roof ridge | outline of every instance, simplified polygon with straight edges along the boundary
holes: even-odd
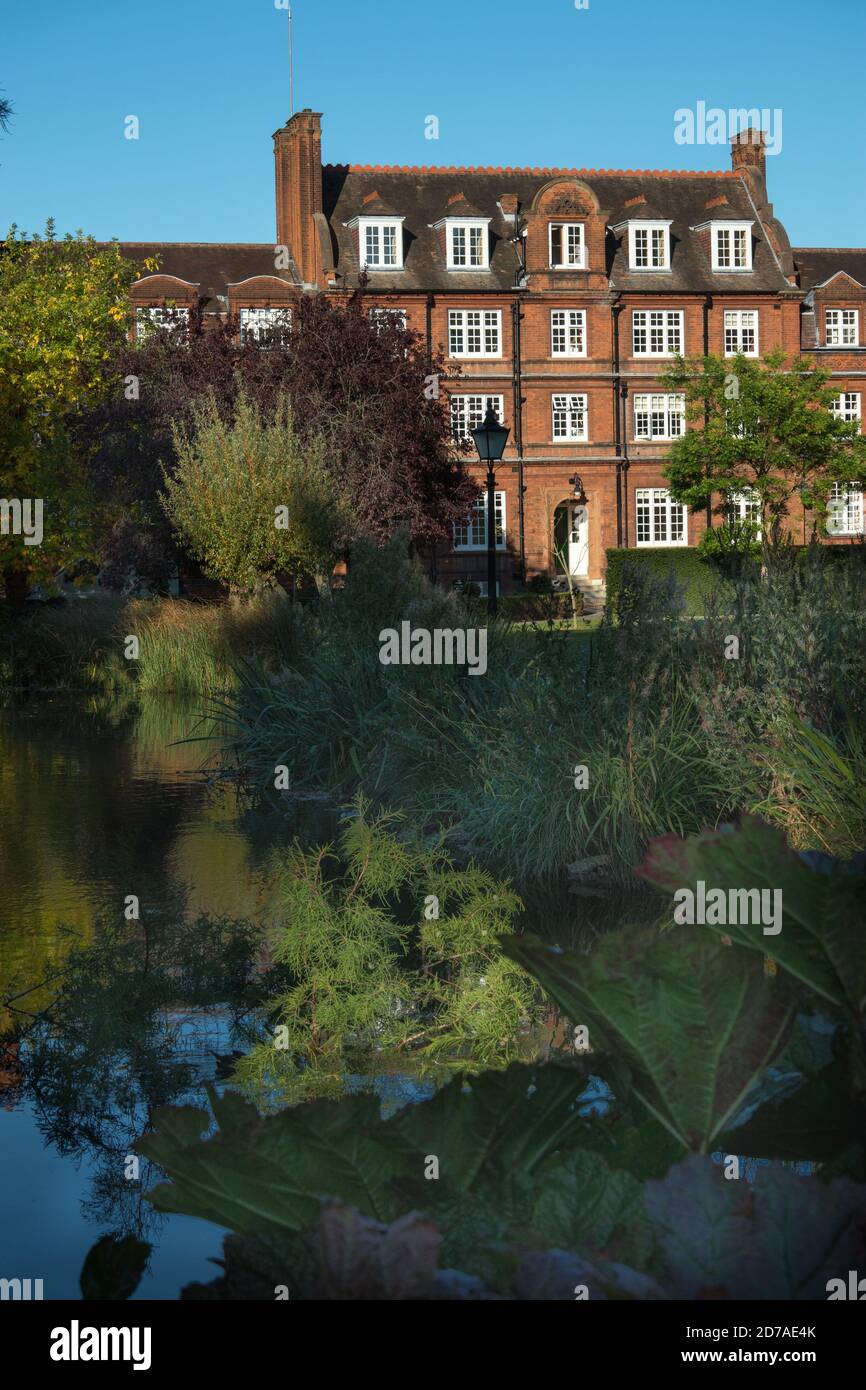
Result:
[[[218,247],[234,249],[252,249],[273,248],[273,242],[248,243],[230,242],[197,242],[175,241],[130,241],[119,238],[115,238],[118,244],[129,247],[163,246],[182,247]],[[111,241],[96,242],[102,245],[112,245]]]
[[[327,163],[323,167],[327,169],[341,170],[345,169],[353,173],[375,173],[390,174],[399,173],[465,175],[480,174],[550,176],[610,176],[696,178],[737,178],[738,174],[732,170],[706,170],[702,171],[646,169],[602,169],[546,167],[490,166],[411,166]]]
[[[792,251],[810,251],[827,252],[833,254],[839,254],[851,251],[856,251],[862,253],[866,253],[866,247],[820,247],[792,246]]]

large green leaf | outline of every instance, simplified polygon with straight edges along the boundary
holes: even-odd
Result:
[[[631,1099],[637,1099],[686,1149],[704,1153],[738,1108],[758,1075],[779,1054],[793,1016],[792,992],[783,978],[767,978],[749,953],[721,945],[707,934],[688,927],[661,934],[654,928],[639,927],[617,932],[606,938],[590,956],[562,952],[533,937],[507,938],[503,949],[533,975],[576,1024],[588,1026],[591,1047],[623,1056],[633,1071]]]
[[[219,1096],[212,1087],[207,1090],[219,1129],[213,1137],[201,1139],[210,1122],[206,1112],[190,1108],[157,1110],[156,1132],[137,1141],[137,1150],[160,1165],[174,1181],[158,1185],[148,1196],[158,1209],[198,1216],[245,1234],[271,1229],[298,1230],[317,1222],[321,1195],[339,1196],[370,1216],[382,1217],[389,1211],[388,1184],[403,1164],[399,1152],[382,1140],[377,1100],[369,1096],[351,1096],[339,1102],[321,1101],[260,1119],[254,1107],[231,1090]]]
[[[650,1245],[650,1237],[644,1209],[643,1185],[628,1172],[612,1170],[598,1154],[575,1150],[541,1173],[532,1222],[533,1235],[542,1243],[574,1249],[608,1250],[615,1238],[628,1237],[628,1253],[632,1259],[645,1257]]]
[[[866,884],[863,875],[824,857],[816,867],[789,848],[782,832],[753,817],[745,817],[736,829],[729,827],[684,840],[669,836],[652,841],[638,874],[670,894],[703,881],[708,889],[779,889],[782,894],[782,925],[779,934],[765,936],[761,927],[746,924],[708,925],[700,930],[728,936],[739,945],[773,957],[783,969],[837,1009],[845,1009],[861,1021],[866,1003],[866,934],[864,916]]]
[[[551,1154],[581,1143],[590,1128],[577,1103],[587,1080],[578,1070],[554,1065],[532,1066],[516,1063],[501,1072],[491,1071],[449,1084],[423,1105],[404,1108],[388,1123],[405,1152],[409,1171],[421,1172],[426,1154],[438,1157],[440,1176],[461,1191],[468,1191],[494,1171],[502,1175],[529,1175]]]
[[[186,1108],[157,1111],[156,1132],[139,1141],[137,1149],[161,1166],[173,1181],[158,1185],[149,1197],[159,1209],[195,1215],[245,1234],[267,1231],[298,1231],[317,1223],[321,1197],[335,1197],[380,1220],[390,1220],[411,1206],[435,1212],[468,1204],[502,1216],[500,1227],[525,1222],[530,1214],[533,1183],[542,1166],[582,1147],[602,1152],[607,1166],[617,1167],[623,1132],[582,1116],[580,1099],[587,1078],[576,1068],[514,1064],[504,1071],[466,1078],[458,1076],[426,1103],[409,1106],[383,1122],[375,1098],[360,1095],[302,1105],[263,1118],[236,1093],[208,1091],[219,1129],[205,1138],[210,1121],[205,1111]],[[433,1158],[438,1162],[438,1177],[430,1179]]]

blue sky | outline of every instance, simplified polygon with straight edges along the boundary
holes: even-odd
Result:
[[[794,244],[822,246],[866,244],[863,70],[866,30],[865,0],[728,0],[721,6],[702,0],[592,0],[582,11],[570,0],[294,0],[295,104],[324,112],[324,160],[334,162],[714,169],[730,167],[726,146],[675,144],[675,111],[705,102],[708,107],[781,109],[782,148],[768,163],[770,194]],[[10,132],[0,138],[0,225],[38,229],[51,214],[62,231],[83,228],[103,240],[268,241],[274,236],[272,133],[288,116],[287,15],[268,0],[41,0],[5,7],[0,32],[0,88],[17,110]],[[139,117],[140,139],[124,139],[124,119]],[[425,117],[439,118],[439,140],[425,139]]]

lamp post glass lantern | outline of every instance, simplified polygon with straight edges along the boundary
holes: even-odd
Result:
[[[574,501],[581,505],[586,505],[587,499],[580,475],[575,474],[570,477],[569,482],[573,489],[573,497]]]
[[[501,461],[510,431],[500,423],[492,406],[488,406],[482,425],[471,431],[480,460],[488,465],[486,484],[487,502],[487,551],[488,615],[494,617],[497,611],[496,588],[496,522],[495,499],[495,464]]]

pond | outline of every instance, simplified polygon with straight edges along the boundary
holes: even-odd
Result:
[[[12,1038],[0,1052],[0,1277],[43,1279],[45,1298],[78,1298],[80,1265],[100,1234],[130,1232],[152,1243],[154,1251],[135,1298],[175,1299],[185,1283],[213,1278],[222,1234],[202,1221],[155,1213],[142,1195],[159,1175],[142,1169],[139,1180],[129,1181],[130,1146],[148,1127],[156,1104],[202,1103],[204,1082],[224,1079],[226,1058],[237,1044],[236,1016],[227,999],[177,1000],[143,1023],[100,980],[99,1009],[88,1006],[87,981],[77,981],[66,1033],[39,1018],[52,999],[64,1000],[71,951],[99,940],[108,923],[120,923],[132,896],[139,900],[142,917],[191,924],[203,914],[224,920],[225,941],[245,920],[259,925],[269,921],[268,860],[297,835],[309,842],[331,837],[335,813],[314,802],[293,818],[259,810],[235,785],[203,772],[214,745],[186,739],[200,732],[196,708],[169,699],[137,706],[64,701],[38,701],[0,711],[0,1037]],[[535,896],[522,924],[569,946],[590,940],[620,915],[616,904],[557,891]]]

